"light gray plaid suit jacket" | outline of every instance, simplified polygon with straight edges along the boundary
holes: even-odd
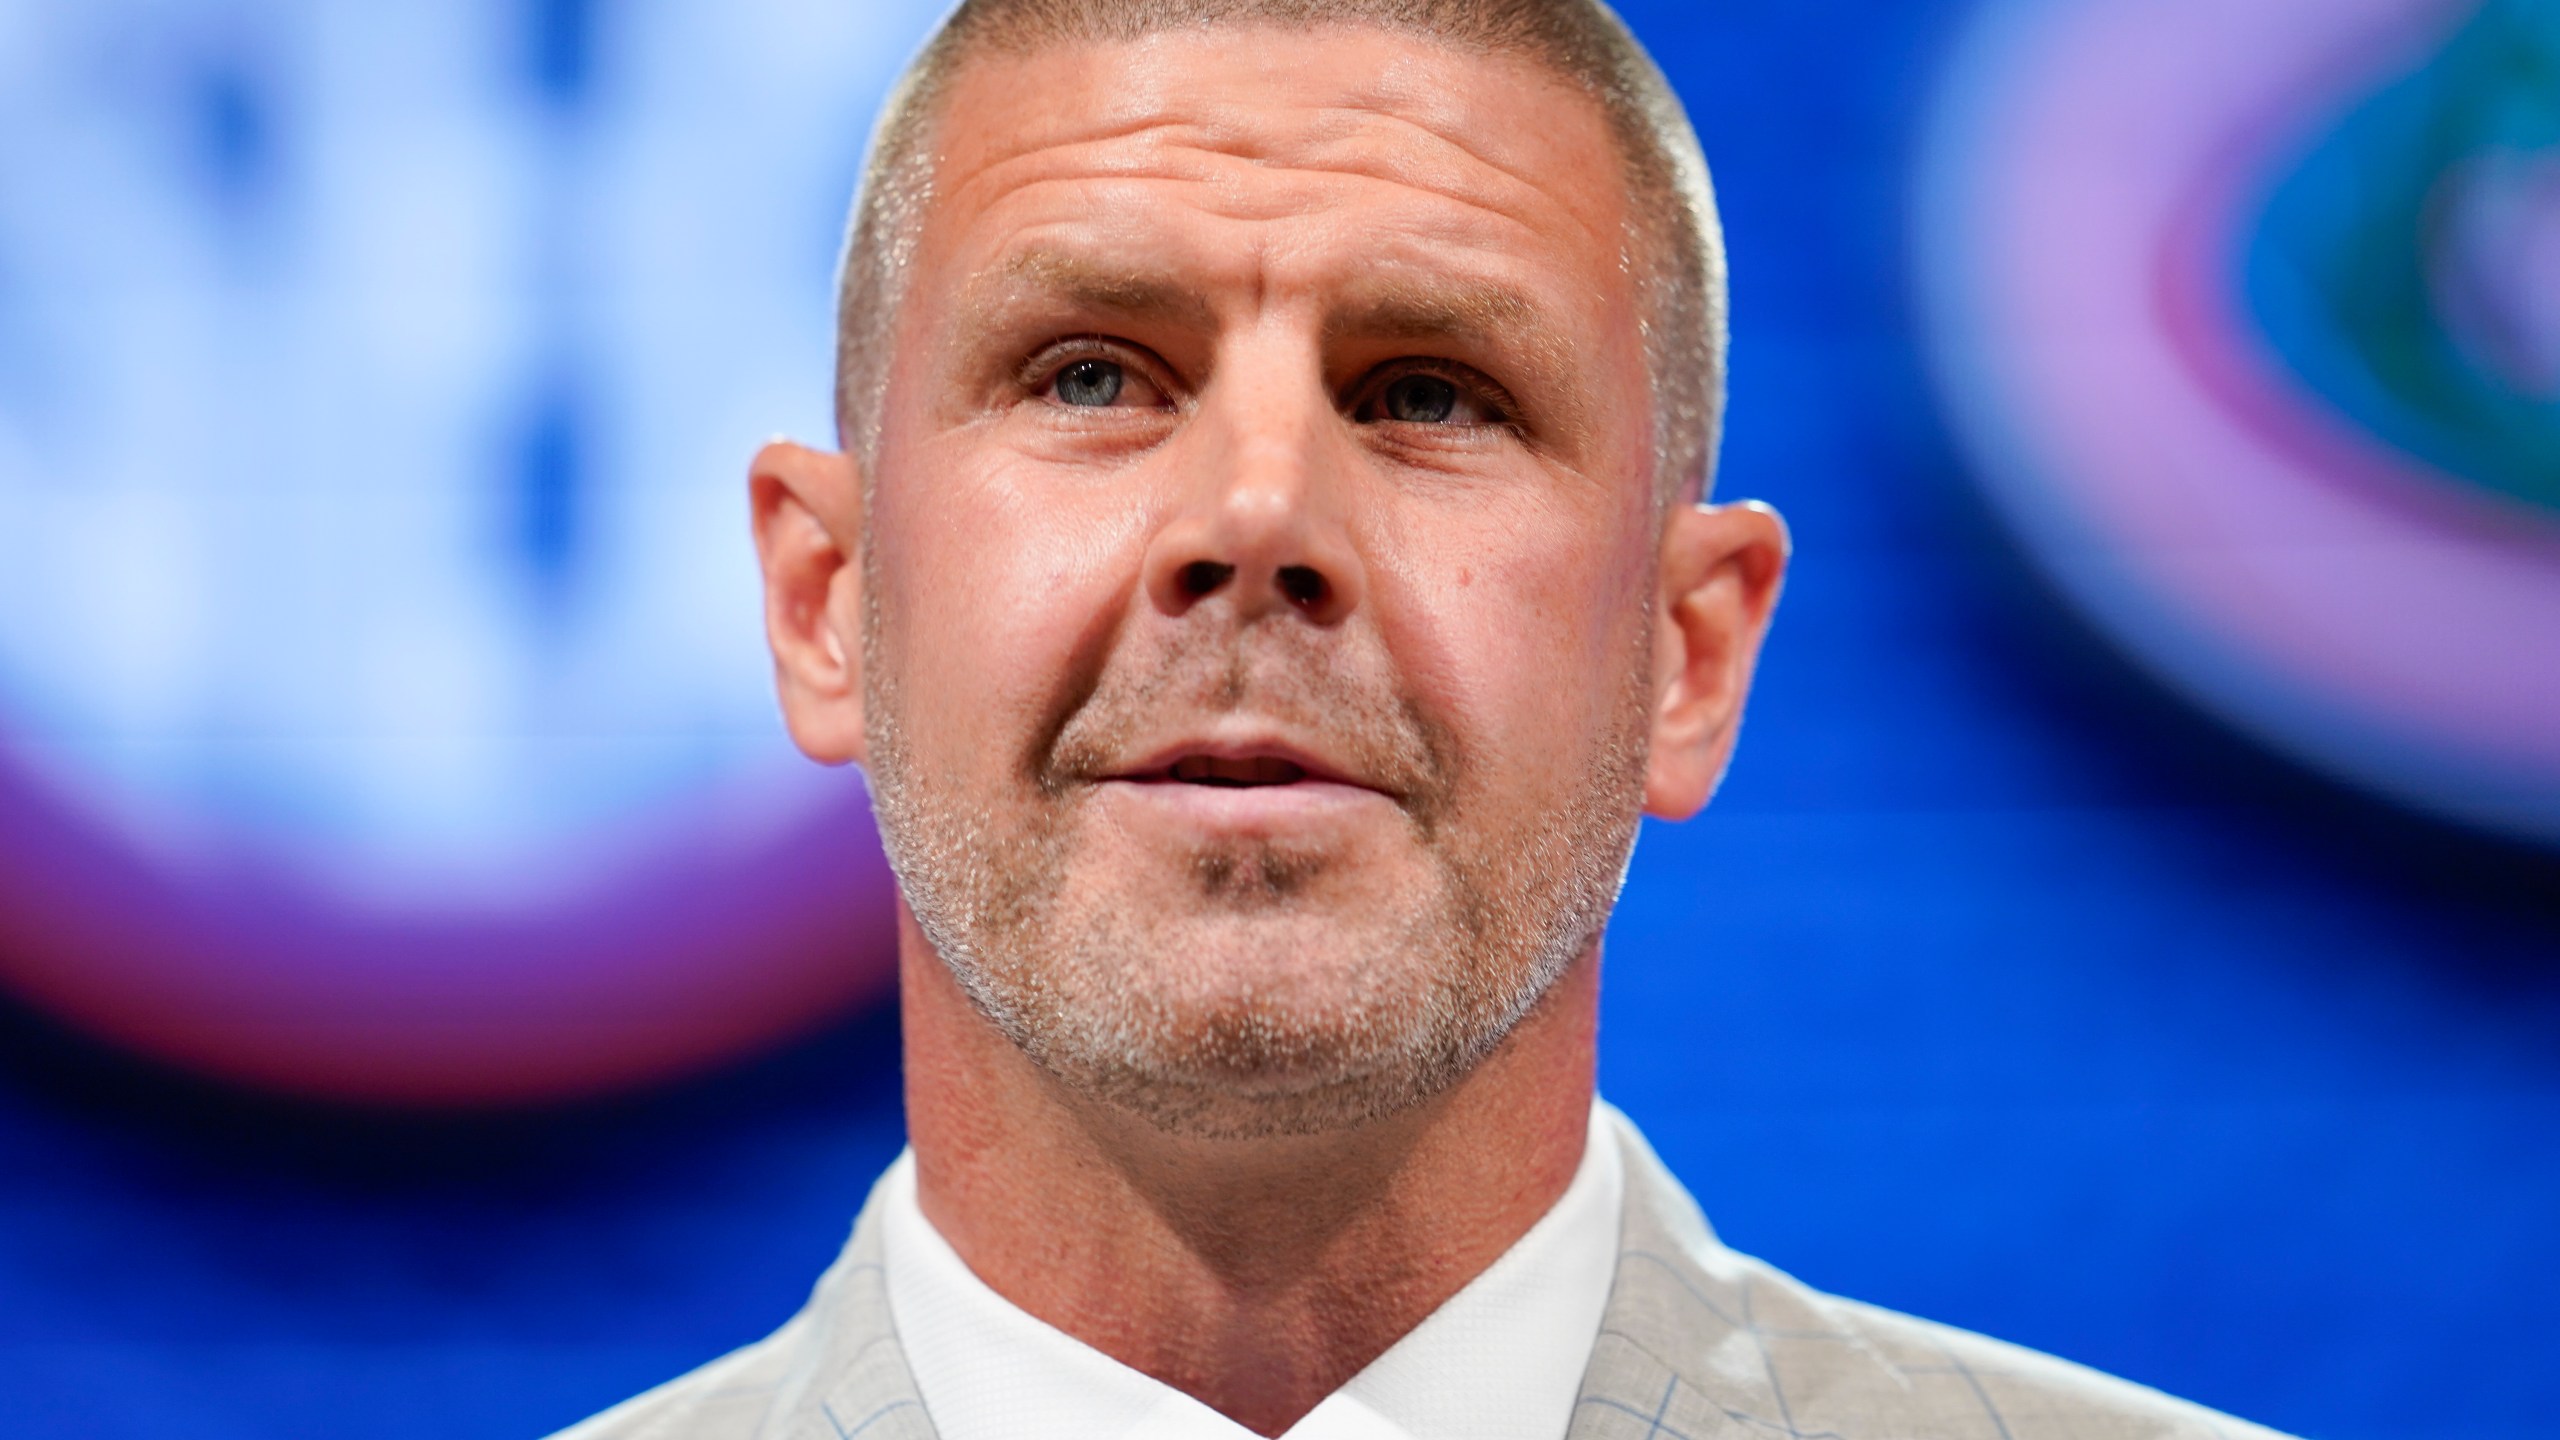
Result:
[[[1610,1111],[1626,1160],[1627,1194],[1614,1284],[1566,1440],[2195,1440],[2271,1440],[2274,1433],[2054,1358],[1961,1331],[1822,1294],[1717,1242],[1697,1207],[1634,1127]],[[931,1440],[936,1436],[892,1326],[875,1197],[805,1309],[774,1335],[569,1430],[554,1440]]]

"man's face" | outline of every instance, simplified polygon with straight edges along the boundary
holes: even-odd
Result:
[[[1596,937],[1622,874],[1644,783],[1657,539],[1650,404],[1619,159],[1598,108],[1525,59],[1467,54],[1369,29],[1222,29],[970,60],[944,105],[932,199],[900,315],[864,524],[864,726],[885,833],[921,927],[982,1008],[1054,1075],[1176,1128],[1227,1134],[1327,1128],[1413,1104],[1462,1074]]]

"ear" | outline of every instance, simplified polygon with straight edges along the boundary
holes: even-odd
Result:
[[[1780,594],[1792,543],[1778,512],[1757,502],[1680,507],[1667,521],[1663,543],[1655,647],[1655,709],[1644,800],[1647,813],[1674,821],[1691,817],[1711,799],[1731,758],[1756,660]]]
[[[861,554],[862,494],[858,470],[848,456],[779,441],[766,445],[754,458],[750,474],[752,524],[764,582],[766,628],[784,717],[794,741],[810,757],[828,765],[865,760],[863,727]]]

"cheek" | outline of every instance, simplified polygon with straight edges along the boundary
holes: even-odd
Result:
[[[1513,794],[1524,804],[1542,804],[1586,775],[1591,748],[1619,729],[1649,597],[1651,554],[1649,511],[1608,512],[1547,503],[1468,513],[1408,514],[1380,534],[1381,548],[1398,558],[1380,571],[1376,615],[1408,683],[1429,710],[1454,727],[1474,764],[1473,786]]]
[[[1126,496],[1095,486],[1063,485],[1013,456],[959,453],[926,447],[902,456],[886,452],[871,511],[884,646],[876,659],[890,670],[909,744],[918,754],[970,753],[991,763],[1016,761],[1083,667],[1095,661],[1133,591],[1143,546],[1142,517]]]

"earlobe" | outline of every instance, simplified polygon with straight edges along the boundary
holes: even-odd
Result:
[[[796,744],[813,759],[830,764],[863,761],[863,688],[860,667],[862,493],[858,471],[848,456],[778,441],[760,450],[749,471],[752,523],[765,588],[765,620],[783,715]]]
[[[1655,705],[1644,800],[1647,813],[1666,819],[1687,819],[1710,800],[1731,757],[1757,658],[1780,594],[1791,547],[1786,526],[1775,510],[1757,501],[1685,508],[1673,514],[1665,526],[1656,642]]]

